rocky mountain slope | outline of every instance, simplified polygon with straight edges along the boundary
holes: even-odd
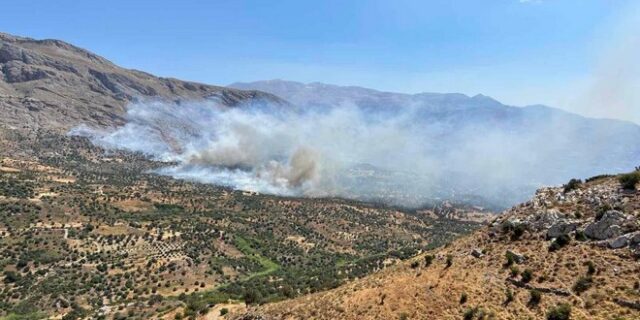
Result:
[[[146,98],[176,100],[189,100],[212,99],[231,106],[246,102],[265,101],[280,103],[284,102],[270,94],[250,90],[246,91],[177,80],[170,78],[160,78],[141,71],[124,69],[95,54],[59,40],[37,40],[0,33],[0,108],[2,112],[0,124],[14,128],[45,129],[66,130],[80,123],[101,126],[109,126],[121,124],[127,103],[134,100]]]
[[[242,315],[237,319],[636,319],[640,318],[640,263],[640,195],[637,191],[623,189],[617,177],[605,176],[591,179],[584,183],[571,183],[565,188],[541,188],[532,200],[512,208],[486,227],[443,248],[417,256],[402,263],[336,289],[274,304],[269,304],[255,308]],[[638,179],[638,171],[622,179],[629,189]]]

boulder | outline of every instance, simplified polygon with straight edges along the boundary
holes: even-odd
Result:
[[[629,238],[627,235],[623,235],[613,239],[608,242],[608,246],[613,249],[616,249],[623,248],[629,245]]]
[[[480,258],[484,256],[484,255],[481,250],[476,248],[471,251],[471,255],[476,258]]]
[[[630,242],[635,245],[638,244],[640,244],[640,230],[639,232],[635,232],[630,234],[628,234]]]
[[[549,239],[556,238],[563,235],[566,235],[576,230],[579,225],[579,223],[575,222],[570,222],[563,221],[553,224],[547,231],[547,238]]]
[[[528,224],[535,230],[542,230],[548,228],[564,219],[566,216],[565,214],[556,209],[549,209],[532,216],[528,221]]]
[[[518,264],[521,264],[525,262],[526,261],[526,257],[525,256],[521,254],[511,250],[507,250],[506,252],[506,256],[508,257],[511,256],[514,262]]]
[[[584,232],[586,236],[593,239],[602,240],[610,239],[616,237],[620,236],[622,233],[622,229],[621,225],[627,220],[626,216],[622,212],[615,210],[610,210],[605,212],[601,219],[590,224],[586,227]]]

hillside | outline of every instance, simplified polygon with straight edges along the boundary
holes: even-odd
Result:
[[[168,164],[150,160],[141,155],[120,151],[106,151],[93,145],[85,138],[47,133],[25,134],[12,130],[0,130],[0,319],[39,319],[64,316],[68,319],[123,319],[174,318],[177,313],[192,319],[230,301],[235,308],[240,302],[265,303],[329,289],[382,268],[391,261],[408,258],[423,250],[442,245],[479,227],[488,213],[472,208],[450,206],[410,210],[341,199],[327,198],[312,199],[263,195],[164,177],[150,172]]]
[[[285,103],[272,95],[251,90],[244,91],[168,78],[160,78],[144,72],[122,68],[95,54],[59,40],[37,40],[0,33],[0,106],[2,113],[0,124],[12,128],[25,128],[31,130],[39,128],[65,131],[81,123],[104,127],[124,124],[122,117],[129,102],[142,99],[193,100],[210,99],[232,107],[241,103],[264,102]]]
[[[237,319],[570,319],[557,316],[570,309],[571,319],[638,319],[640,315],[640,264],[640,225],[639,220],[640,196],[636,190],[623,190],[616,177],[604,176],[594,178],[566,192],[561,188],[546,188],[539,190],[532,200],[512,208],[487,226],[442,248],[415,257],[375,274],[353,282],[336,289],[291,300],[257,307]]]

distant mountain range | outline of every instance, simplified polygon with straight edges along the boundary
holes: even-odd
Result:
[[[353,106],[382,114],[411,109],[416,124],[425,127],[428,136],[425,140],[434,155],[449,159],[442,169],[449,172],[441,183],[457,186],[455,191],[449,190],[447,198],[454,194],[488,194],[494,202],[513,203],[513,199],[524,200],[539,186],[562,183],[572,177],[586,177],[603,172],[619,172],[629,170],[640,163],[640,126],[630,122],[606,119],[593,119],[542,105],[519,107],[505,105],[496,100],[484,95],[469,96],[457,93],[430,93],[408,94],[379,91],[360,87],[313,83],[307,84],[281,80],[270,80],[245,83],[233,83],[229,87],[246,90],[259,90],[273,94],[303,108],[328,108],[340,105]],[[491,186],[487,187],[487,181],[492,181]]]

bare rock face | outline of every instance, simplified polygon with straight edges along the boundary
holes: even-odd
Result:
[[[636,232],[635,232],[628,235],[630,240],[631,244],[638,245],[640,245],[640,231]]]
[[[124,69],[97,55],[59,40],[37,40],[0,33],[0,109],[3,113],[0,119],[0,126],[29,130],[42,129],[64,132],[81,123],[93,126],[112,126],[122,124],[126,106],[129,102],[147,99],[156,99],[172,101],[212,100],[230,107],[256,103],[270,103],[286,105],[285,101],[267,93],[226,88],[167,78],[160,78],[140,71]]]
[[[594,239],[600,240],[604,240],[620,236],[623,232],[622,225],[626,222],[627,218],[622,212],[615,210],[610,210],[605,212],[601,219],[590,224],[586,227],[584,232],[587,237]]]
[[[31,81],[43,79],[54,76],[55,74],[54,72],[43,68],[26,64],[20,61],[15,60],[7,62],[4,66],[5,76],[7,83],[15,83]]]
[[[567,235],[575,231],[580,224],[579,222],[564,221],[560,221],[552,225],[547,231],[547,238],[549,239],[556,238],[563,235]]]
[[[563,221],[567,216],[556,209],[549,209],[527,218],[527,222],[530,227],[534,230],[539,231],[547,229]]]
[[[623,248],[629,245],[630,241],[629,237],[627,235],[623,235],[611,240],[608,242],[608,246],[613,249],[616,249]]]

